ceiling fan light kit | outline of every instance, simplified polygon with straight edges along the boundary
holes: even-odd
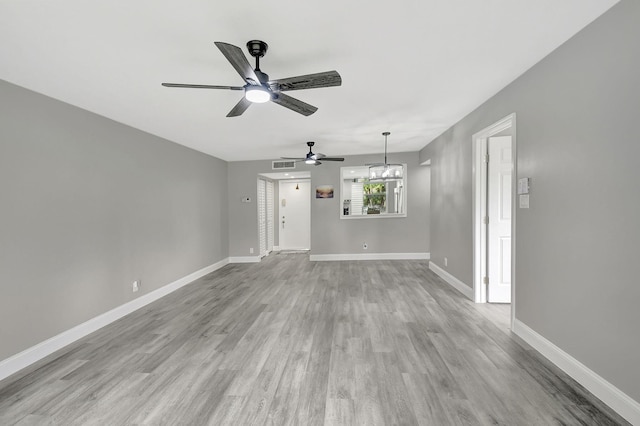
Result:
[[[403,179],[403,174],[404,168],[402,164],[393,164],[387,162],[387,138],[390,134],[390,132],[383,132],[382,134],[385,138],[384,163],[370,164],[369,167],[369,181],[378,181],[399,180]]]
[[[255,69],[251,67],[245,55],[239,47],[223,42],[215,42],[215,44],[245,82],[245,86],[226,86],[171,83],[162,83],[164,87],[235,90],[244,90],[245,95],[226,116],[235,117],[242,115],[252,103],[265,103],[270,101],[305,116],[309,116],[317,111],[317,107],[311,105],[283,93],[285,91],[340,86],[342,82],[340,74],[336,71],[330,71],[275,80],[269,80],[269,75],[260,70],[260,58],[264,56],[268,48],[268,44],[260,40],[250,40],[246,46],[250,55],[255,58]]]
[[[272,95],[269,91],[264,88],[260,86],[250,86],[245,88],[245,98],[249,101],[253,103],[265,103],[271,100]]]

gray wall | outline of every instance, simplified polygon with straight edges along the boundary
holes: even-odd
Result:
[[[342,208],[340,201],[340,167],[380,162],[384,158],[382,154],[354,156],[346,157],[344,162],[325,163],[313,169],[311,184],[312,191],[311,210],[312,231],[311,236],[311,254],[316,255],[326,254],[381,253],[422,253],[429,252],[429,199],[430,171],[428,166],[419,166],[418,153],[388,153],[389,162],[406,163],[408,168],[407,187],[407,217],[401,218],[359,219],[340,219],[339,215]],[[334,199],[315,199],[315,187],[321,185],[334,185]],[[365,241],[369,247],[366,251],[361,247]]]
[[[475,121],[468,125],[466,120],[443,134],[420,152],[420,161],[431,159],[431,194],[430,231],[431,261],[447,271],[466,284],[472,285],[473,246],[472,241],[472,163],[471,135],[479,124]],[[444,268],[444,257],[448,257],[448,266]]]
[[[404,162],[408,164],[409,172],[407,185],[408,197],[408,216],[404,218],[383,219],[343,220],[339,219],[341,206],[339,197],[340,167],[348,165],[362,165],[373,162],[379,162],[383,155],[348,156],[344,163],[336,162],[326,162],[319,166],[309,166],[298,163],[296,170],[309,170],[311,174],[311,187],[313,193],[318,185],[332,184],[335,189],[335,199],[311,199],[311,209],[312,230],[311,235],[311,254],[389,253],[420,253],[429,252],[429,166],[419,166],[417,152],[412,153],[389,154],[389,159],[395,162]],[[229,256],[256,256],[258,251],[257,208],[255,202],[257,191],[256,181],[259,173],[273,173],[271,161],[229,162],[229,232],[232,237],[229,246]],[[241,203],[242,196],[251,196],[252,203]],[[369,249],[364,251],[361,244],[366,241]],[[254,254],[249,253],[249,247],[254,247]]]
[[[242,161],[242,162],[228,162],[228,201],[229,233],[230,237],[229,246],[229,257],[259,256],[259,243],[257,219],[257,181],[259,173],[271,172],[271,161]],[[245,203],[241,201],[244,196],[252,198],[250,203]],[[250,247],[254,249],[253,253],[249,252]]]
[[[29,347],[137,297],[228,257],[227,208],[227,163],[0,80],[0,359],[4,359]],[[134,294],[130,286],[135,279],[143,280],[141,290]]]
[[[440,267],[442,257],[449,256],[449,272],[468,284],[472,283],[471,139],[473,134],[513,112],[517,113],[517,177],[532,177],[531,209],[516,211],[516,318],[521,321],[636,400],[640,402],[640,341],[637,330],[640,319],[637,255],[640,244],[640,197],[638,193],[640,146],[637,130],[640,109],[640,1],[623,0],[617,5],[421,151],[421,160],[432,158],[432,177],[431,246],[432,258]]]

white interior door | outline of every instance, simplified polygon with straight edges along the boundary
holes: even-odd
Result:
[[[488,222],[487,231],[487,270],[488,274],[487,301],[494,303],[511,303],[511,234],[512,172],[513,168],[511,136],[501,136],[488,138],[488,147],[489,159],[488,164],[487,197]]]
[[[278,220],[279,224],[279,245],[282,250],[308,250],[310,245],[310,180],[294,181],[280,181],[279,186],[279,216]]]

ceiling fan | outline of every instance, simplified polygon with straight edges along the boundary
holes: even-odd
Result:
[[[342,82],[341,77],[337,71],[330,71],[281,79],[275,80],[269,80],[269,76],[261,71],[259,65],[259,59],[264,56],[268,48],[267,43],[259,40],[252,40],[247,43],[247,48],[251,56],[255,58],[256,65],[254,70],[239,47],[223,42],[215,42],[216,45],[246,83],[244,86],[226,86],[191,84],[161,83],[166,87],[210,89],[244,90],[244,96],[226,116],[233,117],[239,116],[253,103],[264,103],[270,101],[306,116],[312,115],[318,108],[283,93],[285,91],[340,86]]]
[[[328,157],[324,154],[318,153],[317,154],[312,152],[312,148],[316,142],[310,141],[305,143],[309,146],[309,151],[304,158],[281,157],[281,159],[288,160],[295,160],[296,162],[300,162],[304,161],[306,164],[313,165],[319,165],[323,163],[320,161],[344,161],[344,158],[338,157]]]

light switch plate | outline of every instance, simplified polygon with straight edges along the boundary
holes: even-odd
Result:
[[[520,195],[519,196],[519,208],[524,209],[529,209],[529,195],[527,194],[522,194]]]
[[[521,178],[519,179],[518,180],[518,193],[519,195],[523,194],[527,194],[529,193],[530,185],[530,178]]]

